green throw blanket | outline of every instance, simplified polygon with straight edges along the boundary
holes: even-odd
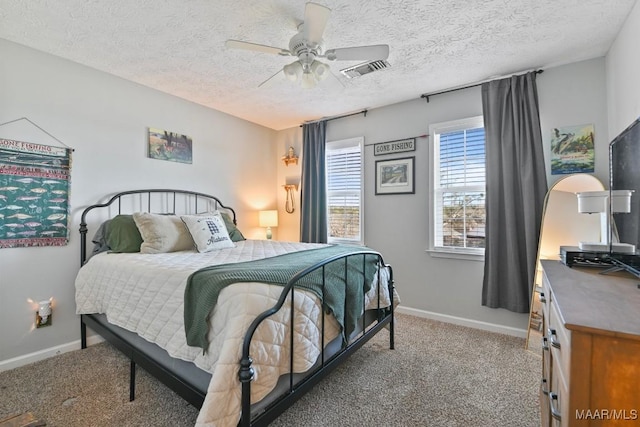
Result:
[[[201,347],[206,351],[207,346],[208,320],[218,299],[219,292],[228,285],[240,282],[261,282],[270,284],[285,285],[298,272],[331,257],[371,249],[364,247],[334,245],[320,248],[285,254],[260,260],[206,267],[195,272],[189,276],[185,291],[184,319],[186,336],[188,345]],[[345,260],[339,259],[331,262],[325,268],[325,281],[324,308],[334,315],[341,327],[343,340],[355,329],[357,320],[363,310],[363,293],[369,290],[375,272],[378,259],[377,255],[358,255],[347,258],[346,282],[349,286],[345,286]],[[295,285],[310,290],[322,298],[322,268],[307,275]],[[362,277],[363,265],[365,270],[365,284]],[[348,303],[345,309],[345,299]]]

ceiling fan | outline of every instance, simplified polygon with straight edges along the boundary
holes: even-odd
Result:
[[[329,49],[325,50],[323,35],[331,10],[326,7],[316,3],[308,2],[305,8],[304,22],[298,26],[298,32],[290,39],[288,49],[230,39],[226,41],[227,48],[241,49],[285,56],[293,56],[299,59],[285,66],[281,70],[259,85],[260,87],[282,71],[289,80],[300,83],[303,88],[311,88],[331,74],[329,66],[324,62],[319,61],[318,57],[331,61],[339,60],[360,61],[387,60],[389,53],[389,45],[374,45]]]

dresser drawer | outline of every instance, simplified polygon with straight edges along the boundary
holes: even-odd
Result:
[[[550,285],[546,274],[543,274],[543,278],[542,283],[541,290],[538,296],[541,304],[543,316],[544,320],[549,318],[549,306],[552,300],[552,295]]]
[[[568,386],[570,381],[571,351],[571,331],[565,328],[556,303],[552,302],[549,308],[550,312],[548,318],[546,335],[550,349],[552,360],[557,363]]]
[[[551,422],[551,416],[549,404],[549,393],[551,386],[551,357],[550,350],[547,344],[547,337],[543,335],[542,352],[542,376],[540,385],[539,398],[540,404],[541,426],[548,427]]]
[[[549,385],[547,379],[543,378],[540,385],[539,399],[540,405],[540,410],[541,426],[548,427],[551,423],[551,416],[549,404]]]
[[[549,389],[549,395],[547,396],[550,415],[551,426],[569,426],[571,422],[569,411],[569,400],[568,385],[560,367],[558,360],[552,359],[551,385]]]

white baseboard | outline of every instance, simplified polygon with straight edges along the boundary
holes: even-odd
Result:
[[[406,314],[438,321],[489,331],[522,338],[526,338],[527,334],[527,330],[495,324],[464,318],[416,309],[402,306],[398,306],[395,311],[402,314]]]
[[[81,349],[81,340],[77,340],[72,342],[52,347],[28,354],[3,361],[0,361],[0,372],[12,369],[33,363],[70,351]],[[92,346],[105,340],[97,334],[87,336],[87,345]]]
[[[459,325],[513,336],[526,338],[527,331],[526,330],[453,316],[426,311],[402,306],[397,306],[396,312]],[[12,369],[49,358],[70,351],[81,349],[80,340],[75,341],[3,361],[0,361],[0,372]],[[100,335],[95,334],[87,336],[87,345],[94,345],[105,340]]]

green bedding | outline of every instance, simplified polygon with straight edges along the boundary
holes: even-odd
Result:
[[[253,261],[207,267],[194,272],[188,279],[185,291],[184,324],[188,345],[201,347],[206,351],[207,345],[208,319],[217,301],[219,293],[223,288],[231,284],[241,282],[259,282],[284,286],[298,272],[331,257],[371,249],[364,247],[335,245],[296,252]],[[344,340],[355,329],[357,320],[363,310],[363,292],[369,291],[378,260],[378,255],[367,255],[364,263],[362,255],[349,257],[345,275],[345,260],[341,259],[333,261],[325,267],[325,279],[324,302],[325,309],[334,315],[341,327]],[[295,287],[304,288],[313,292],[322,298],[322,269],[305,276]],[[362,275],[363,266],[365,270],[365,284]],[[348,305],[345,310],[345,299]]]

